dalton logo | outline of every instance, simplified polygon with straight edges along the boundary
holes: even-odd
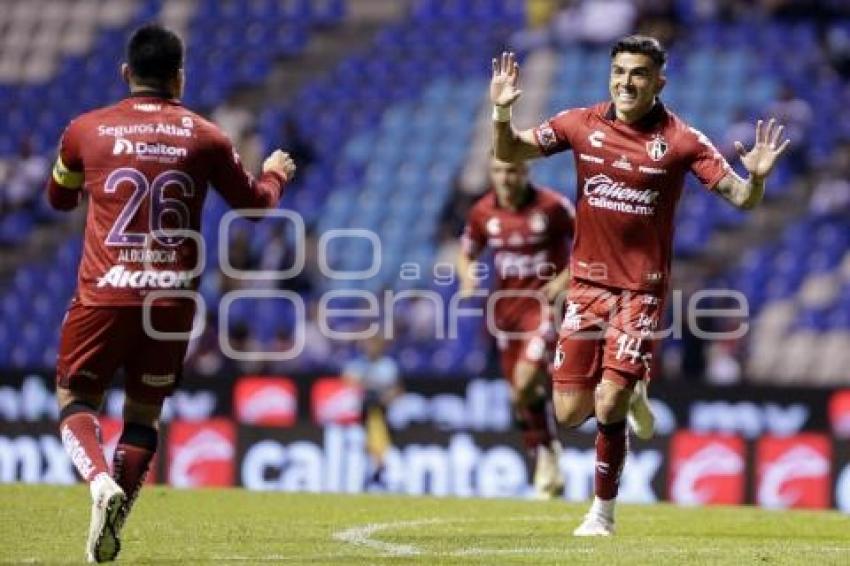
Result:
[[[186,157],[189,151],[184,147],[180,147],[172,146],[160,143],[149,143],[142,141],[135,142],[135,144],[124,138],[116,138],[113,147],[112,155],[131,155],[161,157]]]
[[[670,450],[670,466],[669,493],[671,501],[685,505],[728,504],[739,504],[744,502],[745,470],[745,443],[740,437],[724,435],[705,435],[684,431],[676,434],[671,441]]]
[[[133,144],[129,140],[122,138],[116,138],[114,144],[112,153],[117,156],[118,155],[133,154]]]

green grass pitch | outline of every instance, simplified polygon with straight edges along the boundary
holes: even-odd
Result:
[[[667,505],[622,505],[618,511],[618,535],[610,539],[576,539],[569,535],[585,510],[585,505],[513,500],[449,499],[370,495],[365,496],[264,493],[234,489],[181,491],[158,487],[145,489],[124,531],[120,563],[161,564],[479,564],[591,564],[596,565],[635,564],[806,564],[810,566],[850,564],[850,517],[833,512],[774,512],[748,507],[679,508]],[[59,487],[0,485],[0,563],[81,563],[88,522],[89,498],[85,487]]]

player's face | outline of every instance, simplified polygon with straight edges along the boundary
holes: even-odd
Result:
[[[665,80],[659,67],[654,63],[650,57],[645,54],[621,52],[612,60],[609,87],[612,99],[619,117],[632,121],[638,119],[651,109],[655,99],[663,87]]]
[[[516,163],[506,162],[492,158],[490,164],[490,175],[491,183],[499,199],[503,201],[511,201],[521,196],[528,182],[527,166],[523,163]]]

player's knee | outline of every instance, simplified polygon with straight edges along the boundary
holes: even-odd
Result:
[[[73,391],[69,389],[61,387],[57,387],[56,394],[56,398],[60,410],[73,403],[80,402],[91,407],[98,408],[101,406],[103,398],[103,394],[82,393]]]
[[[589,418],[593,411],[592,400],[587,399],[585,395],[577,394],[567,395],[556,393],[553,398],[556,419],[560,425],[569,428],[574,428],[580,426]]]
[[[162,408],[162,404],[152,404],[140,403],[129,398],[125,399],[123,414],[123,418],[125,422],[130,422],[155,428],[158,428],[159,419]]]
[[[622,421],[627,416],[630,395],[630,391],[624,389],[602,388],[598,391],[595,403],[595,412],[597,420],[604,424]]]

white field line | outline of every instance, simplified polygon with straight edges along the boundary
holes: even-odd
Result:
[[[343,542],[372,549],[384,554],[395,556],[409,556],[422,554],[422,550],[413,545],[391,543],[371,538],[373,534],[387,530],[409,528],[447,522],[439,519],[426,519],[422,520],[402,521],[380,523],[372,523],[347,529],[333,534],[334,539]]]

